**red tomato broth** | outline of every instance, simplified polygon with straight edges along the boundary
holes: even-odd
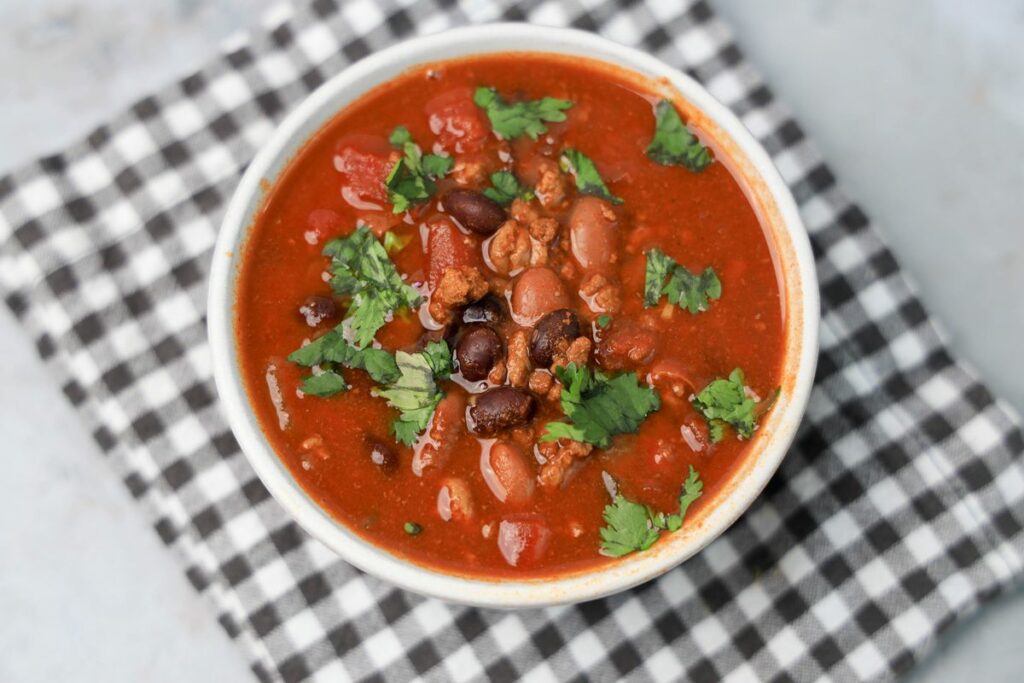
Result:
[[[614,320],[655,318],[660,326],[654,359],[672,359],[685,369],[692,393],[741,366],[748,386],[763,398],[779,387],[784,339],[780,288],[770,246],[755,211],[721,157],[700,173],[655,164],[643,154],[654,130],[652,106],[658,97],[598,66],[539,55],[497,55],[418,68],[375,90],[340,112],[296,155],[268,195],[246,245],[237,306],[239,356],[250,399],[269,441],[301,485],[324,509],[368,540],[412,561],[457,575],[527,578],[567,574],[615,561],[599,554],[602,511],[610,501],[601,470],[614,476],[623,495],[668,513],[674,511],[690,464],[699,472],[706,489],[689,513],[691,518],[714,501],[752,445],[732,435],[695,453],[678,432],[681,423],[706,436],[705,421],[687,399],[659,389],[663,408],[646,419],[637,434],[616,436],[610,449],[592,452],[562,489],[551,492],[538,487],[527,504],[503,504],[490,490],[480,467],[482,445],[492,441],[463,432],[454,443],[443,471],[412,472],[413,450],[394,443],[388,429],[397,412],[369,393],[375,384],[362,371],[342,370],[352,390],[331,398],[301,397],[296,389],[308,371],[285,361],[283,357],[323,331],[310,329],[296,310],[308,295],[331,295],[322,275],[328,262],[320,253],[325,241],[349,233],[361,218],[379,235],[388,226],[411,243],[391,258],[410,283],[425,283],[430,270],[426,252],[429,232],[422,224],[438,214],[438,200],[452,184],[442,179],[437,195],[407,216],[352,207],[341,195],[342,177],[334,164],[340,141],[359,139],[362,148],[384,143],[395,126],[405,125],[426,154],[440,138],[432,132],[428,113],[439,101],[452,108],[448,93],[490,84],[509,99],[556,97],[574,101],[566,122],[553,124],[537,144],[524,137],[511,142],[517,176],[532,186],[529,149],[575,147],[593,159],[611,191],[625,201],[618,209],[623,303]],[[711,265],[724,283],[722,297],[696,316],[677,307],[664,319],[665,299],[652,309],[643,308],[644,250],[656,246],[696,274]],[[511,517],[542,522],[550,531],[540,558],[510,567],[497,545],[500,521]],[[473,497],[473,521],[442,521],[437,512],[438,491],[452,475],[465,481]],[[385,348],[412,350],[421,330],[416,314],[405,313],[376,334]],[[366,438],[387,442],[399,453],[399,470],[387,475],[368,457]],[[273,363],[290,424],[283,430],[266,384],[267,365]],[[504,166],[497,161],[497,139],[490,134],[478,152],[479,143],[466,144],[468,154],[490,155],[488,173]],[[541,401],[533,426],[563,418],[557,404]],[[594,318],[575,294],[579,279],[567,287],[587,329]],[[301,445],[314,434],[322,438],[323,459]],[[454,381],[441,382],[447,394],[466,393]],[[407,521],[423,526],[414,537],[402,530]],[[463,235],[465,244],[484,245],[483,237]],[[640,368],[641,382],[651,366]],[[481,111],[479,122],[491,127]]]

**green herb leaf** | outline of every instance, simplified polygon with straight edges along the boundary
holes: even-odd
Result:
[[[674,105],[669,100],[660,100],[655,107],[656,128],[654,136],[646,151],[649,158],[662,165],[680,165],[694,172],[702,172],[713,160],[708,150],[684,125]]]
[[[388,230],[383,236],[383,245],[387,254],[394,254],[404,249],[410,242],[412,238],[411,236],[402,237],[393,231]]]
[[[647,507],[629,500],[619,494],[612,503],[605,507],[602,515],[607,525],[599,530],[602,542],[601,549],[603,554],[613,557],[619,557],[637,551],[649,549],[659,537],[659,530],[653,526],[651,515]]]
[[[423,527],[419,524],[414,522],[405,522],[403,528],[406,533],[411,536],[417,536],[423,531]]]
[[[693,405],[708,421],[711,441],[717,443],[724,437],[726,426],[731,426],[739,438],[746,439],[752,436],[757,427],[757,420],[775,401],[779,393],[778,389],[766,400],[756,401],[750,396],[744,383],[744,374],[740,368],[735,368],[727,379],[716,379],[709,383],[693,400]]]
[[[351,300],[346,318],[357,346],[361,348],[369,346],[377,330],[385,324],[392,313],[402,307],[414,308],[422,301],[419,293],[403,281],[383,246],[366,227],[361,227],[346,237],[333,240],[326,245],[323,253],[332,259],[330,270],[332,277],[329,284],[337,294],[350,296]]]
[[[556,368],[556,375],[563,385],[561,396],[561,407],[571,422],[553,422],[546,425],[547,432],[541,438],[542,442],[566,438],[606,448],[610,445],[612,435],[636,432],[643,420],[652,412],[660,408],[660,398],[653,388],[639,383],[635,372],[624,373],[610,379],[599,371],[593,373],[586,367],[572,363],[567,367]]]
[[[493,87],[478,87],[474,94],[474,101],[476,105],[485,110],[494,131],[505,139],[514,139],[525,134],[534,140],[549,129],[543,122],[561,122],[566,120],[565,111],[573,106],[573,102],[547,97],[537,100],[526,100],[512,103],[506,102]]]
[[[596,196],[616,204],[621,204],[624,200],[612,194],[601,177],[593,161],[577,149],[567,148],[562,153],[560,160],[560,165],[563,171],[574,176],[577,188],[581,193]]]
[[[402,213],[415,204],[428,199],[437,191],[434,180],[442,177],[449,172],[453,164],[453,158],[431,154],[423,155],[418,145],[414,142],[408,129],[403,126],[397,126],[388,139],[393,146],[400,148],[404,156],[396,161],[385,179],[385,184],[388,190],[389,200],[392,204],[394,213]]]
[[[301,391],[305,394],[321,397],[328,397],[340,392],[347,390],[348,386],[341,374],[331,371],[325,371],[320,374],[306,377],[300,386]]]
[[[519,197],[527,201],[533,198],[533,192],[521,184],[512,172],[505,170],[500,170],[490,175],[492,186],[482,191],[485,196],[502,205],[507,205]]]
[[[423,155],[422,162],[422,172],[433,179],[438,179],[443,177],[448,174],[453,166],[454,162],[453,157],[431,154]]]
[[[602,553],[608,556],[617,557],[650,548],[659,537],[661,531],[674,532],[681,528],[689,507],[703,494],[703,484],[692,464],[680,494],[678,513],[666,514],[659,512],[655,514],[645,505],[629,500],[620,494],[616,495],[613,502],[605,507],[603,514],[606,525],[600,531]]]
[[[644,296],[644,307],[651,307],[657,304],[661,296],[665,295],[670,303],[686,310],[693,314],[707,310],[710,305],[710,301],[719,299],[722,292],[722,285],[713,268],[708,267],[699,275],[695,275],[659,250],[655,248],[648,251],[645,277]]]
[[[392,355],[385,350],[369,347],[360,349],[346,341],[343,334],[343,324],[339,326],[312,342],[290,354],[288,360],[301,366],[310,367],[327,363],[335,363],[348,368],[365,370],[377,383],[388,383],[394,381],[399,375],[397,365]]]
[[[388,400],[389,405],[399,410],[399,417],[392,425],[392,431],[399,442],[412,446],[420,434],[427,428],[436,407],[444,395],[435,383],[435,375],[439,378],[447,377],[452,371],[450,352],[445,341],[431,343],[425,350],[414,354],[398,351],[395,357],[400,376],[377,394]]]
[[[595,321],[598,327],[602,329],[607,328],[611,321],[611,317],[607,314],[603,314],[598,317]]]

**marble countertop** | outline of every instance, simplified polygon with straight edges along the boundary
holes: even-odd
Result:
[[[955,348],[1017,409],[1024,412],[1024,304],[1024,72],[1024,0],[888,2],[884,0],[789,0],[773,3],[715,0],[711,3],[735,28],[742,46],[821,148],[848,192],[874,217]],[[154,534],[81,425],[8,312],[0,313],[0,429],[7,453],[0,491],[0,620],[0,681],[228,681],[252,679],[245,662]],[[254,25],[271,0],[37,0],[0,0],[0,169],[62,146],[146,92],[200,65],[226,35]],[[1024,592],[1000,600],[943,638],[934,654],[909,676],[914,683],[1018,681],[1024,664],[1018,629],[1024,617]]]

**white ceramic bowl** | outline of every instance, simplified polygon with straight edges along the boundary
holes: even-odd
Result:
[[[269,491],[306,531],[358,568],[409,590],[453,602],[504,608],[530,607],[591,600],[632,587],[664,573],[703,548],[725,530],[749,507],[778,467],[794,436],[810,394],[817,356],[818,295],[813,256],[792,197],[764,150],[734,115],[691,78],[648,55],[585,32],[517,24],[494,24],[453,30],[403,42],[352,65],[316,90],[285,119],[248,167],[230,203],[215,247],[209,286],[208,323],[216,383],[228,421],[246,456]],[[234,305],[238,274],[246,236],[264,198],[261,183],[273,183],[303,144],[342,109],[368,91],[417,65],[481,53],[548,52],[596,59],[650,78],[650,87],[672,98],[710,141],[719,158],[727,159],[767,230],[784,292],[785,346],[781,397],[761,424],[749,455],[713,501],[676,533],[668,535],[653,548],[589,572],[537,580],[492,580],[457,577],[417,565],[365,540],[329,516],[302,489],[268,443],[250,405],[241,377],[236,346]]]

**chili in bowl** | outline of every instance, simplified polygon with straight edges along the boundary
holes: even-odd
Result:
[[[233,432],[263,483],[305,529],[354,565],[406,588],[452,601],[499,607],[542,605],[593,599],[643,582],[675,566],[715,538],[748,507],[780,464],[805,408],[816,362],[818,301],[811,251],[791,197],[766,154],[735,117],[692,80],[648,56],[584,32],[519,25],[489,25],[415,39],[354,64],[315,92],[287,118],[248,168],[232,200],[217,243],[210,283],[209,324],[216,380]]]

